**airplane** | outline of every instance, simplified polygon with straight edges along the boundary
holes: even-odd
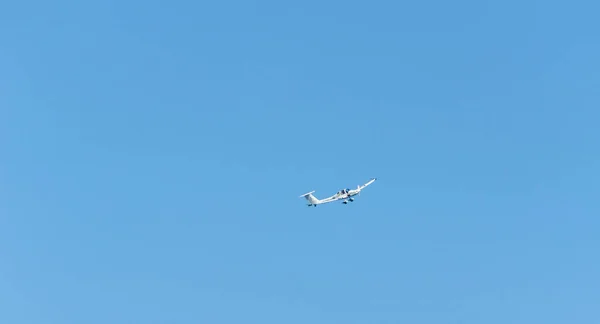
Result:
[[[347,204],[349,202],[347,201],[353,202],[354,200],[353,196],[360,195],[360,193],[363,189],[371,184],[375,181],[377,180],[377,178],[373,178],[363,185],[358,185],[356,189],[343,189],[336,193],[333,197],[337,200],[343,199],[343,204]]]
[[[316,191],[312,191],[299,196],[300,197],[304,197],[308,202],[308,207],[312,206],[316,207],[318,205],[336,201],[337,199],[333,196],[327,198],[321,199],[316,198],[313,194]]]

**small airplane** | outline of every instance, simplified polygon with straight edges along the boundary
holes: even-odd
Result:
[[[316,191],[312,191],[299,196],[300,197],[304,197],[308,202],[308,207],[312,206],[316,207],[318,205],[335,201],[337,200],[335,196],[327,197],[329,198],[319,199],[317,198],[312,194]]]
[[[362,185],[357,185],[357,189],[348,189],[350,188],[343,189],[338,192],[333,196],[337,199],[335,200],[343,199],[343,204],[347,204],[349,202],[347,201],[353,202],[354,200],[353,196],[360,195],[360,193],[363,189],[371,184],[377,180],[377,178],[373,178],[368,181],[368,182],[361,186]]]
[[[316,207],[318,205],[332,202],[343,199],[343,204],[347,204],[348,201],[353,202],[354,200],[353,196],[360,195],[360,192],[366,187],[374,182],[378,178],[373,178],[363,185],[358,185],[356,189],[343,189],[338,192],[332,196],[327,198],[321,199],[316,198],[313,194],[315,191],[304,194],[298,197],[304,197],[308,202],[308,207],[312,206]]]

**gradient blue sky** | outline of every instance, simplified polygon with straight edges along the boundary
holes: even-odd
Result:
[[[302,323],[521,324],[594,323],[600,321],[599,195],[600,151],[600,46],[597,2],[535,1],[315,1],[45,1],[9,1],[0,6],[1,207],[0,228],[0,322],[9,324],[250,323]],[[333,204],[308,209],[298,195],[314,189],[320,198],[372,178],[380,178],[351,205]]]

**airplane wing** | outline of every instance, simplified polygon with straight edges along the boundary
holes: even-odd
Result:
[[[368,181],[368,182],[361,186],[359,186],[359,190],[361,190],[366,187],[368,186],[377,180],[377,178],[373,178]]]

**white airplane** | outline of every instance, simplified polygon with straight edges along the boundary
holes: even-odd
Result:
[[[312,194],[316,191],[312,191],[307,193],[300,196],[298,197],[304,197],[308,202],[308,207],[312,206],[316,207],[317,205],[332,202],[337,200],[338,199],[334,196],[328,197],[329,198],[319,199],[317,198]]]
[[[363,185],[358,185],[356,189],[343,189],[336,193],[333,197],[337,200],[343,199],[343,204],[347,204],[349,202],[347,201],[353,202],[354,200],[353,196],[360,195],[360,193],[363,189],[371,184],[375,181],[377,180],[377,178],[373,178]]]

